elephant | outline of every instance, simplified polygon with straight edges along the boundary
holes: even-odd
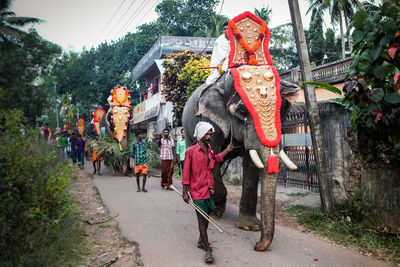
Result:
[[[107,132],[110,136],[114,136],[114,126],[112,120],[111,114],[112,108],[109,108],[107,112],[103,118],[104,121],[105,119],[106,126],[106,128],[105,126]],[[132,118],[128,120],[125,124],[127,128],[127,135],[131,133],[134,120],[133,115]],[[128,143],[127,138],[124,138],[120,143],[122,150],[122,151],[126,151],[128,148]],[[123,162],[122,165],[122,172],[125,176],[127,174],[128,166],[128,162]],[[130,112],[128,108],[124,108],[129,112]],[[119,108],[121,107],[116,107]]]
[[[227,159],[243,156],[243,186],[238,218],[235,224],[238,228],[246,230],[261,231],[261,237],[254,249],[258,251],[266,250],[272,241],[274,232],[275,201],[277,174],[268,174],[267,159],[271,149],[263,145],[257,135],[251,116],[239,95],[235,93],[233,75],[228,71],[213,84],[209,85],[204,84],[195,90],[186,103],[182,115],[183,126],[186,134],[186,142],[187,148],[196,142],[193,133],[198,120],[211,122],[215,130],[211,143],[216,154],[225,149],[231,141],[235,148],[228,154]],[[227,191],[222,181],[220,167],[214,167],[215,197],[216,208],[215,213],[217,217],[221,216],[225,210]],[[281,111],[281,121],[285,118],[291,106],[299,93],[299,87],[281,80],[281,94],[282,98]],[[260,174],[261,176],[261,217],[261,221],[256,217],[257,195],[257,190]],[[273,147],[274,154],[278,154],[278,147]],[[280,156],[282,161],[284,156]]]

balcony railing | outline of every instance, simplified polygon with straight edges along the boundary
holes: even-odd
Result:
[[[333,62],[323,65],[317,67],[312,69],[312,75],[314,81],[330,83],[338,83],[343,81],[346,75],[348,70],[352,63],[354,58],[346,58],[346,59]],[[302,80],[301,72],[297,68],[297,72],[292,70],[285,71],[280,74],[280,79],[295,83]]]

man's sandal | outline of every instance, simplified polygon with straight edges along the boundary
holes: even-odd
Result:
[[[206,254],[205,259],[205,263],[212,263],[214,262],[214,258],[211,252],[212,251],[207,251]]]

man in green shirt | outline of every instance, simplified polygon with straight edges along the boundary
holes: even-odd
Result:
[[[64,157],[64,159],[68,159],[68,155],[66,150],[67,144],[68,141],[65,133],[62,133],[58,140],[58,147],[59,149],[62,153]]]
[[[145,186],[148,170],[147,166],[146,149],[146,144],[144,140],[144,133],[141,129],[136,131],[136,136],[137,140],[131,145],[131,149],[130,152],[131,156],[134,160],[134,174],[136,175],[136,179],[138,188],[137,192],[142,192],[140,191],[147,192]],[[142,189],[140,189],[140,175],[143,175],[143,184]]]
[[[176,151],[177,157],[180,162],[183,171],[186,148],[185,137],[184,130],[182,127],[181,132],[181,137],[182,137],[177,143],[177,147]]]

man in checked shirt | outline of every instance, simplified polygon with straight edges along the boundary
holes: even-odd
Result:
[[[173,160],[176,159],[175,143],[174,142],[169,136],[170,129],[166,128],[163,131],[163,136],[160,140],[160,147],[161,169],[161,186],[162,188],[166,187],[167,190],[171,190],[170,185],[172,184],[173,166]]]

